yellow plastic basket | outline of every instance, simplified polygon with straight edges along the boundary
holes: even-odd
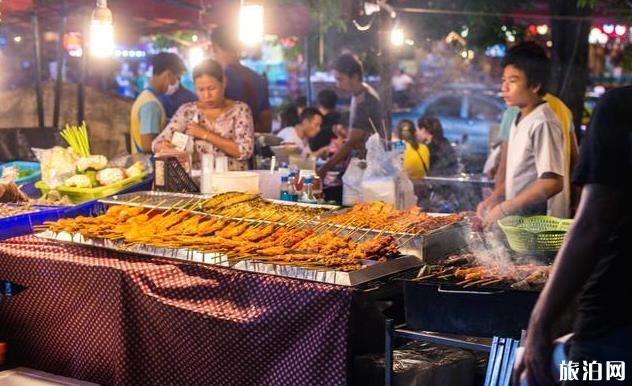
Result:
[[[138,176],[127,178],[116,183],[110,185],[92,188],[82,188],[59,186],[55,189],[63,196],[67,196],[75,204],[97,199],[113,195],[130,186],[143,180],[147,174],[145,173]],[[44,194],[48,193],[52,189],[41,180],[34,185]]]
[[[572,224],[572,220],[558,218],[550,216],[531,216],[527,217],[517,216],[509,216],[497,221],[498,225],[502,229],[506,236],[510,247],[515,251],[521,253],[546,253],[557,252],[561,246],[568,230]]]

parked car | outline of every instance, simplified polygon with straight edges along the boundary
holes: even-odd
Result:
[[[445,135],[457,148],[465,172],[481,172],[486,158],[490,143],[490,128],[499,126],[502,114],[506,107],[501,98],[494,95],[488,95],[481,92],[469,90],[457,90],[453,91],[444,91],[432,94],[414,108],[405,112],[394,112],[392,116],[392,127],[396,127],[397,123],[403,119],[409,119],[415,122],[424,115],[431,115],[436,117],[441,121]]]

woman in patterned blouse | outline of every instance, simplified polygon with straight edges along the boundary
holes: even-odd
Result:
[[[251,112],[247,104],[237,101],[229,100],[224,97],[225,84],[222,68],[217,62],[209,59],[196,66],[193,72],[193,78],[199,101],[184,104],[178,109],[165,129],[152,143],[152,149],[154,153],[175,149],[171,142],[174,132],[182,132],[194,138],[194,150],[201,154],[208,153],[218,156],[228,156],[228,170],[247,170],[248,160],[252,155],[254,148],[254,126]]]

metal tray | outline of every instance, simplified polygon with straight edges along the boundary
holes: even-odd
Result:
[[[133,206],[140,206],[139,202],[145,207],[151,208],[156,206],[160,209],[167,209],[177,204],[196,199],[212,198],[214,195],[183,193],[152,191],[142,191],[138,192],[119,195],[114,195],[110,197],[101,199],[100,202],[111,205],[118,205],[123,204]],[[330,211],[337,210],[341,208],[340,206],[331,205],[311,204],[284,201],[264,198],[265,201],[275,204],[291,206],[298,206],[312,208],[318,208]],[[134,198],[135,202],[129,203]]]
[[[432,262],[459,251],[467,246],[467,236],[471,231],[470,226],[463,222],[447,225],[422,235],[416,235],[408,233],[383,232],[366,228],[360,229],[342,225],[332,224],[330,229],[334,229],[341,235],[353,232],[352,238],[356,240],[361,239],[365,240],[378,235],[391,235],[401,242],[407,242],[399,250],[402,255],[410,255],[415,256],[427,262]],[[117,195],[99,200],[101,203],[112,205],[126,204],[132,206],[141,206],[149,208],[166,209],[173,208],[174,205],[195,199],[210,198],[212,195],[203,195],[184,193],[144,191],[121,195]],[[330,205],[316,205],[265,199],[269,202],[282,205],[294,205],[321,208],[332,212],[325,213],[325,218],[341,213],[349,209]],[[193,210],[191,213],[220,218],[229,218],[240,221],[244,220],[248,222],[259,222],[263,220],[251,219],[246,219],[202,212]],[[323,225],[318,221],[311,221],[314,226]],[[134,198],[137,202],[129,203]],[[271,221],[262,221],[267,223]]]
[[[399,248],[399,252],[404,255],[412,255],[424,260],[427,264],[433,262],[464,249],[468,244],[467,240],[468,236],[471,232],[471,227],[465,223],[461,222],[447,225],[424,234],[398,233],[396,232],[375,230],[366,228],[360,229],[338,225],[333,225],[332,228],[342,229],[339,234],[343,235],[352,232],[351,238],[355,240],[361,239],[364,240],[380,235],[389,235],[394,237],[400,243],[406,243]]]
[[[350,272],[315,270],[306,268],[258,262],[254,259],[235,263],[229,262],[225,254],[214,252],[202,252],[185,249],[162,248],[138,245],[123,249],[124,243],[112,240],[87,238],[78,233],[44,231],[35,235],[40,238],[75,244],[95,247],[138,255],[153,256],[221,266],[250,272],[254,272],[344,286],[356,286],[421,266],[423,261],[414,256],[404,256],[385,262],[379,263],[371,261],[367,267],[357,271]]]

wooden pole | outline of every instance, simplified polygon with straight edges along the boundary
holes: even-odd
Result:
[[[80,72],[78,86],[78,91],[77,95],[78,99],[77,118],[77,123],[85,122],[85,84],[87,76],[88,61],[89,55],[89,46],[87,42],[89,38],[89,18],[86,18],[83,24],[82,43],[82,54],[80,68]]]
[[[40,34],[39,27],[39,20],[36,10],[32,16],[32,23],[34,38],[35,69],[35,77],[37,112],[38,120],[38,124],[40,128],[45,127],[44,116],[43,97],[41,65],[42,65],[41,56]]]
[[[391,111],[392,107],[391,66],[392,51],[391,47],[390,36],[394,22],[389,13],[385,11],[381,11],[379,15],[378,44],[378,58],[380,82],[378,91],[381,99],[382,115],[386,125],[387,136],[386,140],[390,140],[390,135]],[[376,122],[377,125],[381,126],[383,122]]]
[[[62,93],[64,58],[64,51],[63,40],[66,29],[67,19],[67,13],[66,0],[63,1],[63,13],[59,33],[59,39],[57,49],[57,76],[55,85],[53,119],[53,128],[59,128],[60,108]]]

